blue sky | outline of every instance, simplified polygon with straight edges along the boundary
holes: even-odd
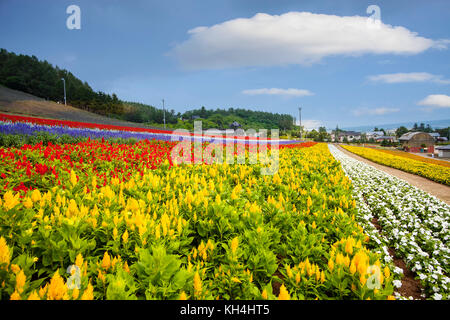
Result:
[[[245,0],[213,1],[209,0],[123,1],[115,0],[93,1],[63,1],[1,0],[0,8],[0,47],[14,52],[32,55],[69,70],[96,90],[117,94],[121,99],[146,103],[160,107],[163,97],[167,107],[181,112],[197,107],[216,108],[236,107],[298,115],[298,106],[302,106],[302,120],[309,128],[324,124],[327,128],[402,122],[450,119],[450,2],[446,0],[414,1],[337,1]],[[81,30],[68,30],[66,8],[73,4],[81,8]],[[378,25],[366,11],[369,5],[377,5],[381,14]]]

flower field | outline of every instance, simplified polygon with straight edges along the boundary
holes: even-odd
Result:
[[[311,143],[280,147],[278,172],[274,175],[260,175],[260,164],[226,164],[172,165],[168,155],[176,142],[142,140],[136,143],[125,144],[89,139],[78,143],[25,145],[19,148],[0,148],[0,299],[322,299],[393,299],[394,284],[399,278],[391,262],[385,260],[360,224],[351,182],[325,145]]]
[[[392,167],[404,171],[422,176],[429,179],[446,185],[450,185],[450,167],[448,167],[432,163],[428,163],[423,161],[387,153],[378,150],[361,147],[342,145],[343,148],[362,157],[380,164]]]
[[[245,137],[216,134],[209,135],[195,132],[194,133],[145,128],[110,125],[62,120],[46,119],[33,117],[19,116],[0,113],[0,145],[7,146],[21,146],[24,144],[33,144],[34,141],[41,141],[45,140],[55,143],[79,142],[80,140],[89,138],[94,139],[121,139],[148,140],[181,141],[185,140],[207,142],[225,143],[229,141],[248,144],[263,141],[269,144],[274,143],[284,145],[301,142],[295,140],[275,139],[243,136]]]
[[[388,251],[388,247],[395,248],[397,254],[401,256],[409,268],[417,274],[421,281],[426,297],[436,299],[448,299],[450,292],[449,264],[450,252],[448,245],[450,234],[448,229],[450,218],[450,206],[402,180],[385,173],[346,155],[334,146],[330,146],[330,150],[337,160],[341,162],[344,170],[352,181],[354,194],[359,210],[358,221],[365,231],[376,244],[381,247],[381,252],[384,256],[386,261],[391,261]],[[381,234],[376,230],[372,223],[372,218],[377,218],[382,228]]]
[[[416,155],[412,153],[398,150],[378,149],[376,150],[383,152],[384,152],[388,154],[399,156],[424,162],[426,163],[430,163],[440,165],[447,167],[450,167],[450,162],[442,160],[439,160],[431,158],[427,158],[422,156]]]

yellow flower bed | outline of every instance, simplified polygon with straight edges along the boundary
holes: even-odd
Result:
[[[280,150],[280,164],[278,172],[273,176],[261,175],[260,165],[239,164],[185,165],[170,168],[167,162],[153,170],[144,169],[142,175],[137,173],[125,181],[108,177],[106,183],[99,186],[95,177],[88,173],[90,164],[73,168],[63,183],[46,190],[28,191],[20,198],[10,190],[4,194],[0,204],[0,298],[5,299],[303,299],[392,299],[393,279],[388,266],[380,262],[380,256],[367,247],[369,239],[355,220],[357,210],[351,195],[351,183],[329,152],[326,144],[318,144],[309,148]],[[26,154],[32,159],[33,149]],[[279,292],[274,290],[277,281]]]
[[[402,151],[398,150],[376,149],[379,151],[384,152],[389,154],[407,158],[411,159],[428,163],[430,163],[443,166],[448,167],[450,168],[450,162],[442,160],[439,160],[431,158],[427,158],[407,152]]]
[[[423,161],[427,159],[419,160],[405,157],[374,149],[354,146],[340,145],[345,149],[351,152],[374,162],[391,167],[407,172],[422,176],[429,179],[443,184],[450,185],[450,168],[445,166],[440,165]]]

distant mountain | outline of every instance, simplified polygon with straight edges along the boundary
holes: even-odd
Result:
[[[411,129],[416,122],[419,126],[421,122],[424,123],[426,127],[429,124],[433,129],[437,129],[446,128],[450,126],[450,119],[443,120],[420,121],[407,122],[387,124],[367,125],[363,126],[359,126],[343,127],[339,129],[348,130],[363,132],[374,131],[372,130],[376,127],[381,129],[382,128],[386,130],[392,129],[396,129],[401,126],[405,126],[406,128]]]

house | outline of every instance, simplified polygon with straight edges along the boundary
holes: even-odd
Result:
[[[384,132],[382,131],[371,131],[373,132],[368,132],[366,133],[366,137],[368,140],[373,139],[375,139],[377,137],[384,136]]]
[[[346,139],[348,141],[360,140],[361,138],[361,132],[349,131],[338,130],[338,141],[342,142]],[[336,139],[336,135],[335,131],[332,131],[331,136],[331,138],[334,142]]]
[[[423,152],[434,153],[434,147],[435,141],[433,137],[429,133],[421,132],[409,132],[404,134],[399,138],[399,142],[400,142],[403,149],[408,152],[414,152],[416,153]]]
[[[395,136],[378,136],[373,139],[377,142],[387,141],[391,142],[395,142],[396,138]]]
[[[436,147],[436,150],[438,150],[438,157],[441,158],[450,158],[450,145],[443,145],[445,146],[440,146]]]
[[[395,136],[396,134],[396,129],[388,129],[384,131],[386,132],[386,134],[390,136]]]

